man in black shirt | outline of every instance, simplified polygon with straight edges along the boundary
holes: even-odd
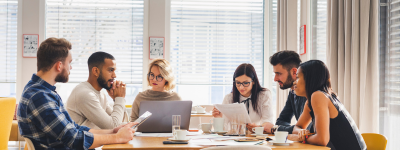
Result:
[[[286,89],[291,88],[285,105],[276,122],[276,125],[271,128],[271,133],[275,132],[276,130],[281,131],[287,131],[291,134],[295,125],[290,125],[293,115],[295,116],[296,120],[298,120],[303,111],[305,103],[307,99],[305,97],[301,97],[296,95],[293,90],[293,83],[296,79],[297,70],[301,62],[299,55],[295,51],[286,50],[282,51],[276,53],[270,57],[270,62],[273,66],[273,70],[275,74],[274,81],[278,82],[282,90]],[[311,123],[308,129],[311,129]]]

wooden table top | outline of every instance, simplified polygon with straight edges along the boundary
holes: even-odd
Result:
[[[105,145],[101,148],[104,150],[126,150],[143,149],[150,150],[163,149],[167,149],[192,150],[196,150],[204,148],[207,148],[204,146],[202,146],[191,144],[189,140],[189,144],[163,144],[163,141],[167,141],[168,137],[134,137],[134,139],[128,143],[126,144],[117,144]],[[268,142],[264,142],[263,146],[264,145],[267,146],[274,150],[330,150],[330,148],[321,146],[317,146],[308,144],[304,144],[297,142],[293,142],[295,143],[288,145],[290,146],[275,146]],[[274,138],[274,137],[269,136],[269,137]]]
[[[211,113],[208,113],[198,114],[193,113],[192,112],[191,117],[213,117]]]

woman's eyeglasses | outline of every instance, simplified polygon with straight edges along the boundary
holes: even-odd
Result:
[[[156,76],[153,75],[155,74],[150,73],[152,74],[148,74],[148,78],[149,80],[153,80],[155,77],[157,81],[162,81],[163,79],[164,78],[160,75]]]
[[[239,86],[242,85],[245,87],[249,87],[251,82],[252,82],[254,81],[249,82],[245,82],[241,83],[243,82],[233,81],[235,82],[237,87],[241,87]]]

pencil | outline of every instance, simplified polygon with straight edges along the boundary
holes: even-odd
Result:
[[[307,135],[313,135],[317,133],[315,133],[308,133]],[[305,133],[304,136],[306,136],[306,135]]]

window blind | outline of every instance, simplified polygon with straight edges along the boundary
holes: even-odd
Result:
[[[17,20],[18,4],[18,0],[1,0],[0,3],[0,61],[2,65],[0,65],[0,82],[5,83],[16,83],[17,61]]]
[[[118,79],[127,83],[142,84],[143,46],[143,18],[144,0],[46,0],[46,38],[51,37],[65,38],[72,43],[72,53],[73,59],[72,68],[70,76],[70,82],[79,82],[86,81],[89,75],[87,62],[88,58],[93,52],[100,51],[108,52],[116,58],[117,66],[116,74]]]
[[[386,53],[380,63],[385,66],[385,70],[380,72],[380,78],[384,78],[384,81],[380,80],[384,85],[384,91],[381,91],[380,94],[384,94],[384,100],[379,102],[385,107],[380,107],[380,120],[381,134],[385,135],[389,140],[387,145],[387,149],[395,149],[399,145],[395,142],[400,140],[400,132],[395,125],[400,123],[400,89],[399,91],[400,83],[400,17],[400,0],[393,0],[383,1],[381,0],[380,7],[381,10],[380,19],[386,19],[386,24],[384,23],[380,24],[381,31],[379,35],[386,35],[387,39],[387,43],[386,52],[385,51],[380,54]],[[385,48],[385,46],[380,45],[380,48]]]
[[[228,0],[171,0],[170,49],[170,61],[173,67],[177,84],[188,84],[231,85],[234,71],[241,63],[251,63],[255,68],[259,79],[262,85],[263,77],[263,27],[264,23],[263,18],[263,0]]]
[[[312,41],[311,46],[312,44],[311,54],[311,58],[320,60],[326,63],[326,39],[327,33],[326,35],[327,7],[327,0],[313,0],[312,3],[312,11],[311,15],[312,19]]]

